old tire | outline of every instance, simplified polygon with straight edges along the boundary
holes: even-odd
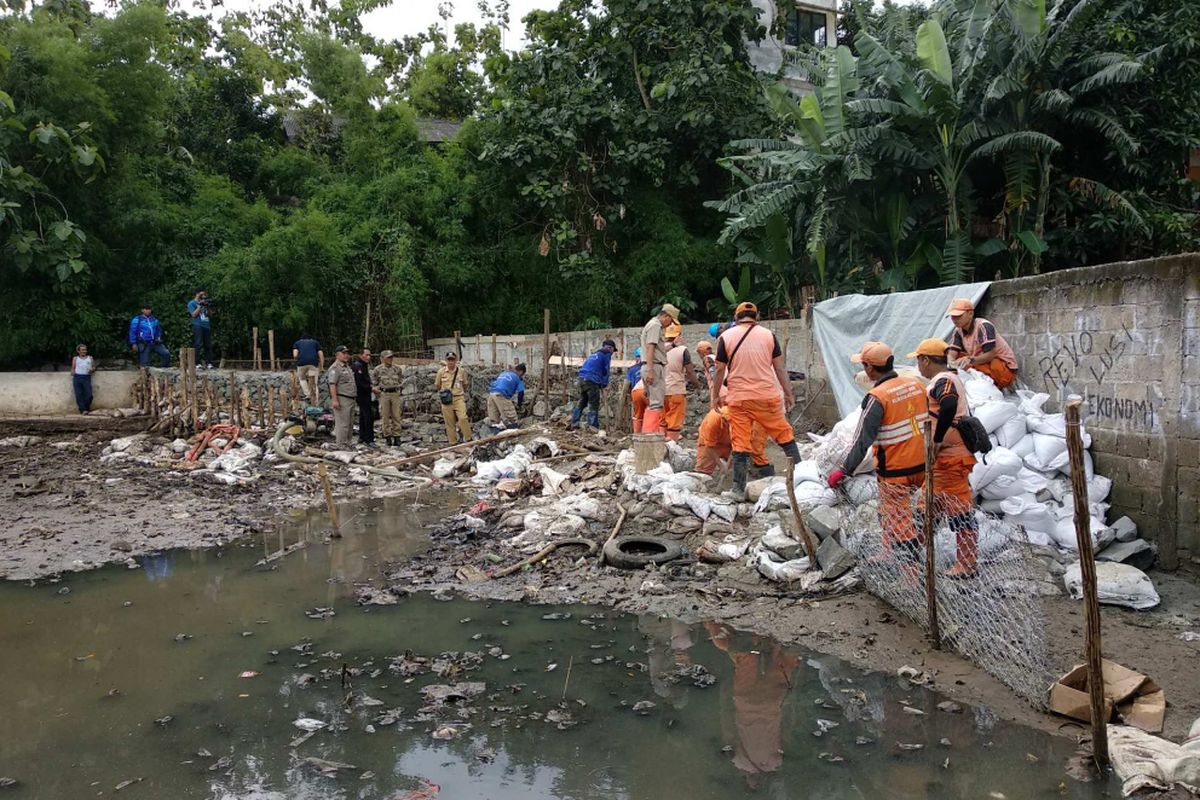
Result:
[[[678,558],[682,555],[682,547],[674,541],[651,536],[639,536],[635,535],[611,540],[604,545],[603,554],[606,562],[613,566],[624,569],[639,569],[650,564],[660,565]]]

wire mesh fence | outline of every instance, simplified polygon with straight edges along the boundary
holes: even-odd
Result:
[[[1052,680],[1044,612],[1036,580],[1038,565],[1023,529],[971,506],[960,496],[937,492],[932,505],[936,602],[943,646],[956,650],[1036,706],[1044,705],[1046,690]],[[924,525],[925,503],[920,480],[908,484],[878,482],[877,497],[859,504],[842,506],[844,545],[858,556],[861,574],[868,590],[927,629]]]

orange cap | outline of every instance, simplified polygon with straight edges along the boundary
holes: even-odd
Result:
[[[907,358],[915,358],[919,356],[930,356],[940,358],[945,357],[949,344],[944,340],[937,338],[928,338],[920,342],[915,351],[908,354]]]
[[[883,367],[887,365],[888,360],[893,358],[893,353],[890,347],[884,343],[871,341],[864,344],[862,350],[858,353],[851,355],[850,360],[854,363],[860,363],[876,367]]]
[[[712,352],[712,345],[707,341],[703,341],[698,344],[696,348],[698,353],[708,353]]]
[[[677,324],[673,324],[664,329],[664,338],[669,339],[667,340],[673,339],[681,335],[682,331],[682,327]]]
[[[951,317],[960,316],[967,313],[972,313],[974,310],[974,304],[968,299],[961,298],[953,300],[949,307],[947,314]]]
[[[740,303],[736,308],[735,313],[735,320],[744,313],[751,312],[757,317],[758,313],[757,305],[749,301]]]

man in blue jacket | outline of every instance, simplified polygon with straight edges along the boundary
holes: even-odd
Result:
[[[149,305],[143,305],[140,314],[131,319],[128,334],[128,343],[137,355],[139,366],[144,367],[149,365],[151,353],[157,353],[161,358],[161,366],[166,369],[170,364],[170,355],[169,351],[162,342],[162,328],[157,318],[153,316]]]
[[[568,429],[574,429],[578,424],[586,408],[590,408],[587,419],[588,424],[598,430],[601,390],[608,386],[610,378],[611,359],[616,347],[614,340],[605,339],[600,348],[587,358],[578,372],[579,388],[580,397],[574,410]]]
[[[517,409],[523,405],[525,388],[523,378],[526,372],[525,364],[519,364],[512,370],[507,370],[498,375],[489,388],[487,404],[487,422],[490,427],[497,429],[518,427]],[[513,401],[514,395],[516,399],[515,407]]]

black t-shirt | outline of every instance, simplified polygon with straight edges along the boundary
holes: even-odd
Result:
[[[354,358],[351,363],[351,369],[354,374],[357,392],[362,394],[371,392],[370,365],[358,358]]]

